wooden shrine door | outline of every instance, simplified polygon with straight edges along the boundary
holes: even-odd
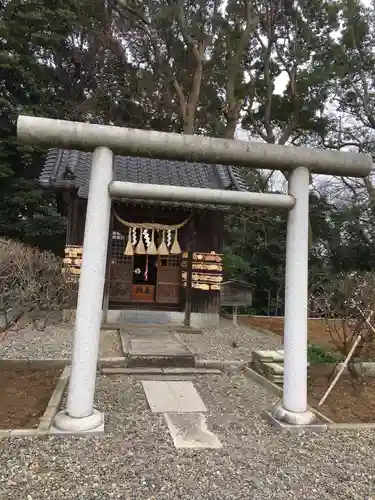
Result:
[[[133,276],[133,259],[129,256],[125,262],[121,263],[112,263],[110,267],[110,275],[109,298],[111,302],[120,303],[125,303],[131,301],[132,286]]]
[[[124,251],[126,239],[126,234],[121,231],[113,231],[110,250],[109,287],[109,302],[120,304],[130,302],[132,289],[133,277],[133,256],[125,256]]]
[[[157,275],[156,303],[173,304],[178,304],[180,301],[181,279],[181,255],[170,255],[168,256],[159,256]]]

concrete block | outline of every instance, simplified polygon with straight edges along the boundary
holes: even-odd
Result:
[[[178,381],[174,382],[152,381],[143,381],[142,383],[151,411],[155,413],[167,413],[172,412],[176,413],[207,412],[206,408],[192,382]]]
[[[164,417],[166,421],[175,446],[178,449],[182,449],[186,448],[193,449],[219,449],[223,447],[216,435],[208,429],[205,415],[201,413],[165,413]]]
[[[257,350],[252,352],[252,359],[255,361],[262,362],[262,363],[266,362],[283,363],[284,359],[284,354],[279,351],[271,350]]]
[[[283,376],[284,372],[284,370],[283,365],[282,365],[275,363],[270,363],[266,362],[268,363],[263,363],[263,367],[265,372],[271,375],[271,374],[274,375]]]

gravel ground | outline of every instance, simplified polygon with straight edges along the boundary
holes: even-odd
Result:
[[[281,347],[281,337],[276,335],[263,333],[242,325],[236,328],[232,324],[231,320],[224,318],[220,318],[220,328],[205,329],[203,335],[191,334],[180,334],[180,336],[185,343],[198,353],[197,357],[203,359],[232,360],[247,360],[251,358],[252,351],[256,349],[273,349]],[[232,340],[236,341],[237,347],[233,348]]]
[[[10,330],[0,342],[0,357],[8,359],[13,358],[54,359],[63,359],[71,357],[72,341],[72,326],[62,326],[48,326],[41,332],[34,330],[30,327],[18,330]],[[101,333],[100,346],[100,357],[115,357],[122,356],[122,353],[119,336],[116,330],[103,330]]]
[[[375,497],[375,478],[373,460],[375,437],[373,431],[343,432],[297,436],[278,433],[259,417],[259,410],[273,403],[273,399],[263,388],[252,381],[245,378],[222,376],[195,379],[195,384],[209,411],[209,425],[224,445],[222,450],[175,450],[162,415],[150,413],[140,382],[132,378],[116,376],[98,378],[96,405],[107,413],[107,435],[103,438],[32,438],[0,440],[0,500],[24,499],[29,500],[57,499],[66,500],[118,499],[145,500],[207,500],[252,499],[363,500]]]
[[[249,360],[253,349],[272,349],[281,346],[281,338],[276,335],[268,335],[245,326],[234,328],[230,320],[220,318],[220,328],[205,329],[203,335],[197,334],[179,334],[180,338],[202,359],[235,360]],[[21,358],[48,359],[71,358],[71,338],[73,326],[59,325],[57,326],[47,326],[43,332],[35,331],[29,326],[23,329],[9,331],[0,342],[0,358]],[[101,334],[100,357],[117,357],[123,355],[118,333],[114,330],[103,330]],[[232,342],[236,338],[237,347],[233,348]]]

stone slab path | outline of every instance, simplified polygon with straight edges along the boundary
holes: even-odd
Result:
[[[210,448],[217,449],[223,447],[215,434],[208,429],[205,413],[207,409],[199,394],[191,381],[147,381],[143,380],[142,384],[150,408],[153,413],[162,413],[165,419],[175,447],[180,449],[189,448],[205,449]]]
[[[128,360],[128,366],[146,366],[148,362],[150,366],[194,366],[195,352],[192,348],[183,343],[178,334],[169,326],[161,328],[157,325],[149,325],[133,327],[129,324],[123,326],[120,331],[121,341],[124,355]]]
[[[142,383],[151,411],[157,413],[174,413],[178,412],[182,413],[201,412],[207,411],[204,404],[192,382],[182,381],[143,381]]]
[[[222,445],[218,438],[213,432],[208,429],[206,415],[202,413],[164,413],[164,417],[167,423],[174,445],[178,449],[218,449],[222,448]]]

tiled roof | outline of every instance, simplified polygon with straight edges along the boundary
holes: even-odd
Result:
[[[149,158],[115,156],[115,180],[138,183],[144,183],[217,189],[230,189],[240,191],[247,190],[246,186],[238,170],[234,167],[177,161],[172,161]],[[79,197],[87,198],[90,177],[92,153],[71,150],[51,149],[48,154],[39,180],[41,186],[54,189],[76,189]],[[198,205],[185,202],[181,205],[187,206]]]

